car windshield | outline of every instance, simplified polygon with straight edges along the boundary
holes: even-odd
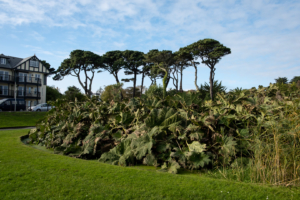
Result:
[[[44,104],[39,104],[34,107],[39,107],[43,105]]]
[[[0,99],[0,104],[1,104],[7,100],[8,99],[2,99],[1,101]]]

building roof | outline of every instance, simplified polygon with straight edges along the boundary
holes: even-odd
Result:
[[[3,54],[0,54],[1,59],[2,58],[6,58],[8,59],[6,64],[4,65],[0,63],[0,67],[3,68],[7,68],[11,69],[17,66],[19,62],[20,64],[20,62],[25,59],[9,56],[7,56]]]
[[[25,58],[18,62],[14,67],[15,67],[25,62],[35,56],[31,56],[26,58]]]

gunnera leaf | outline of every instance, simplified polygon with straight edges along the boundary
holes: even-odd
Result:
[[[206,144],[201,144],[197,141],[193,141],[191,144],[187,144],[189,148],[190,153],[192,151],[199,153],[203,152],[204,150],[205,152]]]
[[[178,169],[180,169],[180,165],[174,160],[171,160],[171,161],[167,163],[168,162],[163,162],[165,163],[162,165],[160,170],[157,170],[161,172],[166,172],[176,174],[178,173]]]
[[[157,160],[153,154],[146,154],[148,155],[144,158],[143,163],[144,164],[145,164],[149,166],[157,166]]]
[[[190,165],[189,169],[196,169],[200,167],[204,167],[205,164],[209,164],[210,161],[209,156],[204,153],[205,152],[198,153],[194,151],[190,152],[189,151],[186,155],[189,163]]]

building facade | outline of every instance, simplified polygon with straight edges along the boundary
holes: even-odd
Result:
[[[24,59],[0,54],[0,99],[13,98],[24,99],[26,102],[26,107],[34,106],[40,103],[46,103],[46,94],[47,76],[50,74],[49,71],[40,61],[35,55]]]

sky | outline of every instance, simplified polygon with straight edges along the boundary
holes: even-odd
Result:
[[[290,80],[295,76],[300,76],[300,0],[294,0],[172,0],[56,0],[0,0],[0,54],[23,58],[35,55],[41,60],[46,60],[53,68],[57,69],[63,60],[69,57],[71,51],[78,49],[90,51],[101,55],[108,51],[117,50],[134,50],[146,53],[153,49],[178,51],[180,48],[206,38],[212,38],[231,49],[231,54],[226,56],[216,65],[215,80],[222,81],[222,85],[226,86],[228,90],[240,87],[245,89],[261,85],[266,86],[275,82],[275,78],[286,77]],[[95,74],[92,89],[93,93],[101,87],[116,83],[114,77],[107,72]],[[60,81],[55,81],[48,77],[48,85],[58,87],[62,93],[70,86],[80,87],[77,78],[69,76]],[[183,90],[194,89],[195,70],[192,66],[183,71]],[[202,63],[198,67],[198,85],[209,82],[209,68]],[[119,74],[120,78],[130,78],[122,70]],[[146,76],[144,85],[148,87],[152,81]],[[132,82],[124,83],[124,87],[132,86]],[[137,83],[141,84],[141,75],[138,75]],[[174,88],[173,84],[169,83],[169,88]],[[161,84],[161,79],[157,82]]]

